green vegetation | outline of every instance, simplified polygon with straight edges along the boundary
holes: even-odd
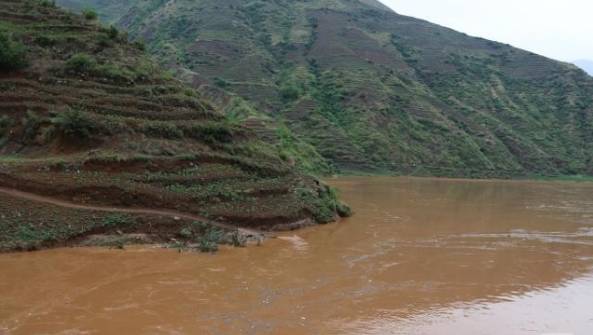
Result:
[[[297,190],[298,194],[306,204],[308,209],[310,210],[317,222],[326,223],[334,221],[338,214],[343,217],[347,217],[353,214],[349,207],[339,201],[336,190],[328,186],[322,185],[322,188],[316,192],[318,192],[318,196],[313,196],[308,192],[312,192],[310,190],[302,189]]]
[[[4,138],[7,134],[8,135],[9,130],[13,123],[12,119],[5,115],[1,115],[3,116],[0,116],[0,139]]]
[[[231,245],[235,247],[245,247],[247,244],[247,239],[243,234],[242,235],[238,229],[231,234]]]
[[[96,126],[93,121],[83,111],[76,109],[69,108],[64,111],[59,113],[55,117],[51,119],[51,123],[64,135],[71,138],[81,140],[85,140],[89,139],[96,128]]]
[[[213,227],[203,222],[193,222],[192,224],[182,228],[177,235],[184,240],[173,246],[180,249],[185,249],[193,245],[200,251],[206,253],[213,253],[217,251],[219,246],[223,241],[224,231],[216,227]],[[231,243],[235,246],[245,246],[245,239],[237,232],[233,232],[231,236]]]
[[[26,43],[26,57],[31,65],[20,68],[19,73],[5,73],[0,88],[0,139],[2,168],[0,187],[14,188],[64,201],[107,207],[152,208],[202,217],[204,221],[219,221],[233,227],[266,229],[287,223],[320,218],[325,224],[336,216],[338,205],[313,178],[293,168],[293,155],[303,162],[315,153],[287,130],[281,145],[264,144],[243,122],[246,118],[262,116],[260,112],[244,100],[236,97],[231,120],[219,112],[203,96],[162,70],[117,28],[101,26],[92,15],[69,14],[51,5],[34,0],[0,2],[2,43],[8,47],[2,55],[12,55]],[[174,238],[208,252],[216,251],[220,242],[243,246],[247,241],[243,233],[216,229],[204,224],[187,225],[184,219],[148,214],[132,216],[67,209],[9,198],[0,200],[0,250],[41,248],[73,243],[122,247],[127,243],[170,243]],[[275,129],[269,129],[270,136],[275,136]]]
[[[5,33],[0,30],[0,71],[13,71],[22,69],[27,66],[26,50],[24,46],[20,43],[13,40],[9,35]]]
[[[97,67],[97,63],[95,59],[89,55],[83,53],[79,53],[74,55],[66,61],[65,66],[65,70],[71,73],[76,74],[89,74],[93,72]]]
[[[296,166],[301,170],[316,175],[328,175],[334,173],[335,169],[320,155],[312,145],[302,141],[294,135],[289,128],[280,124],[276,130],[276,134],[279,141],[277,145],[280,156],[283,160],[290,162],[293,161]]]
[[[179,0],[169,4],[161,1],[69,0],[63,4],[93,5],[110,21],[124,23],[132,39],[146,38],[147,48],[164,64],[174,64],[178,73],[196,73],[230,98],[219,99],[235,123],[246,122],[251,116],[266,120],[268,129],[278,129],[279,138],[275,138],[265,129],[257,133],[273,144],[286,162],[315,173],[330,173],[334,171],[383,172],[417,175],[508,178],[535,175],[592,174],[593,120],[589,112],[593,107],[593,80],[571,66],[501,44],[473,37],[415,19],[398,15],[376,1],[246,1],[232,0],[225,6],[206,0]],[[242,29],[226,29],[238,24]]]
[[[33,141],[38,134],[42,124],[45,120],[34,112],[28,110],[27,112],[22,120],[22,124],[24,129],[24,135],[23,137],[25,141]]]
[[[593,176],[583,175],[563,175],[561,176],[553,176],[535,177],[535,179],[545,180],[550,181],[558,181],[579,182],[593,182]]]
[[[123,227],[134,223],[134,219],[129,215],[123,214],[112,214],[105,216],[102,220],[102,226],[105,227]]]
[[[287,101],[292,101],[296,100],[301,96],[303,92],[301,90],[296,84],[292,83],[286,83],[280,87],[280,93],[283,99]]]
[[[143,132],[148,135],[158,137],[170,139],[177,139],[182,138],[184,134],[182,130],[174,124],[162,121],[158,122],[151,122],[144,125]]]
[[[136,218],[126,215],[106,215],[89,211],[79,210],[73,210],[49,206],[44,206],[24,200],[18,200],[1,194],[0,199],[0,210],[2,214],[2,220],[0,220],[0,251],[15,250],[34,250],[54,245],[98,229],[110,231],[123,230],[136,225]],[[64,217],[68,219],[68,224],[63,224]]]
[[[86,20],[96,20],[98,17],[97,12],[94,10],[89,8],[82,10],[82,14]]]
[[[109,62],[100,63],[91,55],[84,53],[77,53],[69,58],[64,65],[64,71],[68,74],[83,76],[92,76],[107,79],[116,82],[130,82],[138,80],[144,80],[155,74],[160,75],[160,73],[155,73],[155,70],[152,64],[148,61],[139,62],[133,66],[123,66]],[[109,44],[104,44],[104,46],[109,46]]]
[[[214,252],[218,251],[218,245],[221,239],[223,233],[220,229],[214,228],[210,228],[205,231],[203,235],[199,238],[198,243],[198,249],[202,252]]]
[[[224,79],[219,77],[215,77],[214,80],[214,84],[219,87],[221,88],[225,88],[229,86],[230,84],[229,82]]]
[[[56,7],[56,3],[55,0],[39,0],[40,5],[44,7],[48,7],[52,8]]]
[[[112,24],[109,28],[108,33],[109,38],[114,39],[116,39],[119,35],[119,30],[115,27]]]
[[[233,133],[229,126],[219,123],[215,124],[211,123],[205,123],[207,124],[194,125],[190,127],[185,127],[184,132],[185,136],[199,140],[205,143],[211,144],[218,143],[226,143],[230,142],[233,137]]]
[[[313,156],[311,146],[307,147],[287,129],[281,145],[262,141],[256,134],[258,130],[243,125],[244,117],[262,117],[261,113],[240,97],[234,99],[232,119],[227,118],[200,94],[159,68],[134,44],[128,42],[126,34],[77,14],[71,14],[36,0],[0,2],[0,29],[11,47],[26,41],[29,66],[3,73],[0,88],[0,131],[1,162],[0,186],[46,196],[62,201],[111,208],[137,208],[145,214],[124,215],[65,208],[0,196],[0,250],[25,250],[63,245],[102,245],[120,248],[129,243],[159,243],[191,246],[209,252],[216,251],[219,242],[242,246],[247,242],[243,229],[266,230],[288,223],[319,219],[325,222],[335,217],[338,207],[313,177],[304,174],[295,168],[293,155],[305,160]],[[179,217],[147,213],[141,209],[151,209],[184,214]],[[185,218],[191,214],[209,223],[188,224]],[[213,229],[218,226],[243,227],[241,231]],[[276,137],[275,128],[263,129],[272,138]]]

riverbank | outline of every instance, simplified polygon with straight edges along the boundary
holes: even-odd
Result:
[[[555,175],[551,176],[541,175],[518,175],[514,176],[510,175],[502,175],[498,177],[479,176],[463,175],[459,176],[442,174],[444,175],[434,175],[422,173],[416,174],[403,174],[387,170],[383,171],[379,171],[367,172],[354,170],[350,171],[346,170],[332,176],[333,178],[340,177],[394,177],[427,178],[436,178],[458,180],[497,180],[534,181],[563,181],[586,182],[593,182],[593,176],[583,175]]]
[[[269,226],[266,231],[236,226],[229,223],[215,221],[200,215],[168,209],[106,206],[71,202],[62,199],[0,187],[0,252],[23,251],[30,251],[61,247],[109,247],[122,249],[127,245],[149,244],[182,250],[198,250],[204,252],[216,252],[219,245],[230,245],[243,248],[249,244],[260,244],[266,239],[274,236],[274,232],[294,230],[314,226],[316,222],[307,218],[294,221],[282,222]],[[333,211],[343,216],[353,215],[350,208],[337,203]],[[329,191],[335,196],[335,191],[327,186]],[[336,213],[334,221],[340,220]]]

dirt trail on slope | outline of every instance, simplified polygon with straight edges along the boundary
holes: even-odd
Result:
[[[170,217],[174,218],[176,217],[190,220],[201,221],[220,228],[232,230],[237,229],[243,234],[247,236],[263,236],[270,237],[269,234],[260,231],[242,228],[231,225],[213,221],[201,216],[164,209],[134,208],[128,208],[101,206],[87,205],[78,204],[50,197],[42,196],[31,193],[19,191],[15,189],[0,187],[0,193],[8,195],[12,197],[38,202],[45,203],[66,208],[87,210],[116,213],[140,214]]]

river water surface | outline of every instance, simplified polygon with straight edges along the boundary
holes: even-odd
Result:
[[[593,184],[545,182],[473,181],[376,177],[351,177],[331,181],[356,211],[356,216],[338,223],[290,233],[256,246],[241,249],[223,248],[216,256],[147,247],[133,247],[126,250],[90,249],[62,249],[30,253],[0,255],[0,334],[379,334],[466,335],[593,334]]]

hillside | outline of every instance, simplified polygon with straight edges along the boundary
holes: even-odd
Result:
[[[374,0],[271,0],[171,1],[59,0],[61,4],[79,9],[84,6],[95,7],[105,20],[129,31],[132,38],[146,43],[148,50],[166,66],[209,96],[233,118],[244,119],[270,137],[297,163],[308,162],[326,172],[328,164],[343,170],[395,171],[401,173],[488,177],[593,173],[593,79],[575,67],[502,44],[470,36],[421,20],[399,15]]]
[[[78,242],[89,235],[131,235],[138,239],[154,239],[165,242],[188,243],[203,235],[220,237],[213,227],[233,230],[235,226],[256,230],[293,228],[317,222],[324,223],[335,219],[337,210],[348,211],[337,201],[334,192],[315,179],[301,174],[279,157],[276,149],[262,142],[249,130],[228,120],[201,96],[161,69],[145,56],[142,45],[128,43],[126,37],[115,28],[99,26],[92,11],[81,16],[64,12],[48,1],[26,0],[0,0],[0,223],[0,250],[27,249]],[[245,237],[235,230],[234,243]]]

